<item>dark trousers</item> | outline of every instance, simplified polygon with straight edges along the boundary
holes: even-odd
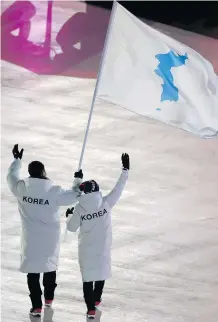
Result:
[[[32,303],[32,307],[35,308],[41,308],[42,306],[42,298],[41,300],[42,295],[42,291],[40,285],[40,274],[38,273],[29,273],[27,276],[27,280],[28,286],[30,293],[30,298]],[[56,271],[52,271],[54,272],[48,272],[43,274],[43,276],[44,296],[46,300],[53,300],[54,298],[54,293],[56,286],[57,288],[56,279]]]
[[[83,285],[83,289],[84,299],[87,306],[88,311],[91,310],[95,310],[95,303],[96,301],[100,301],[102,295],[105,282],[106,281],[97,281],[95,282],[84,282]],[[94,289],[93,287],[94,285]]]

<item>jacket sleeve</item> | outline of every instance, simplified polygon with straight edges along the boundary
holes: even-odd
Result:
[[[14,160],[10,166],[8,170],[7,179],[8,184],[10,189],[12,193],[16,196],[18,195],[18,188],[20,180],[19,176],[21,167],[21,163],[22,164],[20,159],[14,159]]]
[[[67,226],[67,230],[73,232],[75,232],[79,229],[80,225],[80,215],[77,210],[78,209],[77,205],[74,210],[72,215],[68,217],[66,224]]]
[[[118,201],[123,191],[128,178],[128,170],[123,170],[115,186],[109,194],[104,197],[104,202],[105,200],[108,204],[110,208],[113,208]]]
[[[57,202],[58,206],[69,206],[75,203],[76,203],[77,199],[81,194],[81,193],[78,188],[82,180],[77,178],[74,181],[72,189],[68,190],[65,190],[61,188],[59,190],[57,198]]]

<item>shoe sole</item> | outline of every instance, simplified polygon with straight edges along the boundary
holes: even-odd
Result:
[[[31,313],[29,314],[35,317],[41,317],[41,313]]]

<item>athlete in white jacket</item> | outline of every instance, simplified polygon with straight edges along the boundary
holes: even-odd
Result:
[[[103,198],[98,185],[94,180],[83,182],[80,186],[80,190],[85,193],[78,197],[78,202],[74,208],[67,210],[66,214],[67,218],[70,213],[71,215],[67,220],[67,229],[72,232],[76,232],[79,228],[79,240],[78,245],[79,263],[82,276],[84,297],[87,307],[87,314],[88,318],[93,318],[95,315],[95,307],[100,304],[105,280],[111,277],[111,250],[112,238],[111,215],[111,211],[119,199],[125,186],[128,177],[129,163],[129,158],[128,154],[123,154],[122,157],[123,170],[119,179],[113,190],[106,196]],[[94,290],[93,287],[93,281],[94,285]]]
[[[83,174],[81,170],[75,173],[75,179],[73,188],[69,190],[64,190],[58,186],[54,186],[50,180],[46,176],[44,165],[38,161],[34,161],[29,164],[28,169],[30,177],[22,180],[18,177],[21,166],[21,161],[23,153],[23,148],[19,153],[18,145],[15,145],[12,151],[15,159],[9,168],[7,179],[10,190],[17,198],[22,227],[21,246],[21,258],[20,271],[27,274],[28,285],[30,293],[30,297],[32,304],[31,315],[40,315],[42,306],[40,280],[40,273],[44,273],[43,280],[44,289],[45,305],[51,306],[56,286],[56,271],[58,267],[60,244],[60,217],[59,210],[60,206],[68,206],[75,203],[77,196],[82,193],[75,189],[82,181]]]

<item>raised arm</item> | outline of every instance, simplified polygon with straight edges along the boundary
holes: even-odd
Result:
[[[104,201],[106,201],[109,205],[110,208],[113,208],[120,198],[125,186],[126,182],[128,178],[128,170],[123,170],[115,186],[112,190],[108,195],[104,197]]]
[[[21,161],[24,149],[21,149],[20,153],[18,149],[18,144],[16,144],[13,149],[12,151],[14,158],[14,160],[10,166],[8,170],[7,179],[8,184],[11,191],[16,197],[18,193],[18,186],[20,181],[20,177],[19,177],[21,165],[22,164]]]
[[[128,178],[128,172],[130,167],[129,162],[129,155],[127,154],[122,154],[121,160],[122,160],[123,169],[121,174],[115,186],[109,194],[104,197],[104,201],[105,201],[109,204],[110,208],[113,208],[120,198],[123,191]]]

